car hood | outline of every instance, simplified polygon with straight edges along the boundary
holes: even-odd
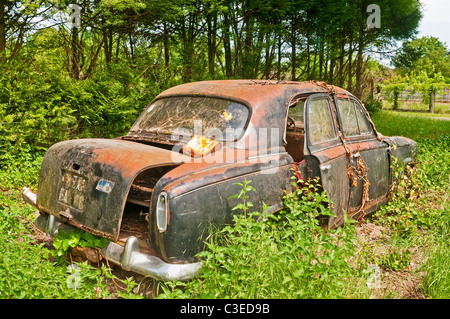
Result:
[[[189,161],[191,158],[168,150],[128,141],[104,139],[80,139],[57,143],[48,149],[44,157],[39,178],[37,197],[37,204],[40,211],[51,214],[77,227],[98,235],[112,239],[117,240],[119,233],[122,215],[131,184],[139,172],[152,167],[179,164]]]

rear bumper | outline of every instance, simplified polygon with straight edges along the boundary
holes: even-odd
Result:
[[[102,257],[126,270],[131,271],[163,281],[185,281],[193,278],[198,274],[202,266],[202,262],[183,264],[173,264],[167,263],[155,256],[147,254],[141,253],[138,244],[136,236],[131,236],[127,239],[125,247],[113,242],[109,242],[101,251]],[[59,219],[52,215],[39,215],[34,224],[40,229],[53,237],[61,230],[76,229],[68,224],[64,223]],[[36,207],[35,201],[30,190],[24,188],[22,195],[25,201]]]

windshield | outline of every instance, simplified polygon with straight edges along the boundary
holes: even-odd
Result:
[[[158,100],[149,105],[133,126],[130,131],[139,132],[152,132],[160,134],[169,134],[173,136],[186,136],[191,137],[195,135],[201,135],[206,137],[224,141],[229,140],[236,140],[243,134],[245,126],[249,117],[249,110],[245,105],[232,101],[223,99],[208,97],[198,97],[187,96],[183,97],[171,97]]]

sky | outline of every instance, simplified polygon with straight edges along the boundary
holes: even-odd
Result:
[[[433,36],[438,38],[441,42],[445,42],[447,44],[447,48],[450,48],[450,0],[420,0],[423,7],[423,16],[418,29],[419,33],[418,32],[417,37],[428,36]]]
[[[418,31],[416,37],[430,36],[437,37],[441,42],[446,43],[446,47],[450,50],[450,0],[420,0],[422,7],[422,18],[419,24]],[[375,53],[371,56],[383,64],[387,66],[392,67],[391,63],[392,51],[391,56],[379,55]],[[401,47],[403,41],[397,41],[397,48]]]

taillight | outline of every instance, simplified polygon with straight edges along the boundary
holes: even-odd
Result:
[[[157,201],[156,212],[156,217],[157,227],[160,232],[165,232],[167,228],[168,211],[167,200],[167,195],[165,192],[161,192],[158,197]]]

